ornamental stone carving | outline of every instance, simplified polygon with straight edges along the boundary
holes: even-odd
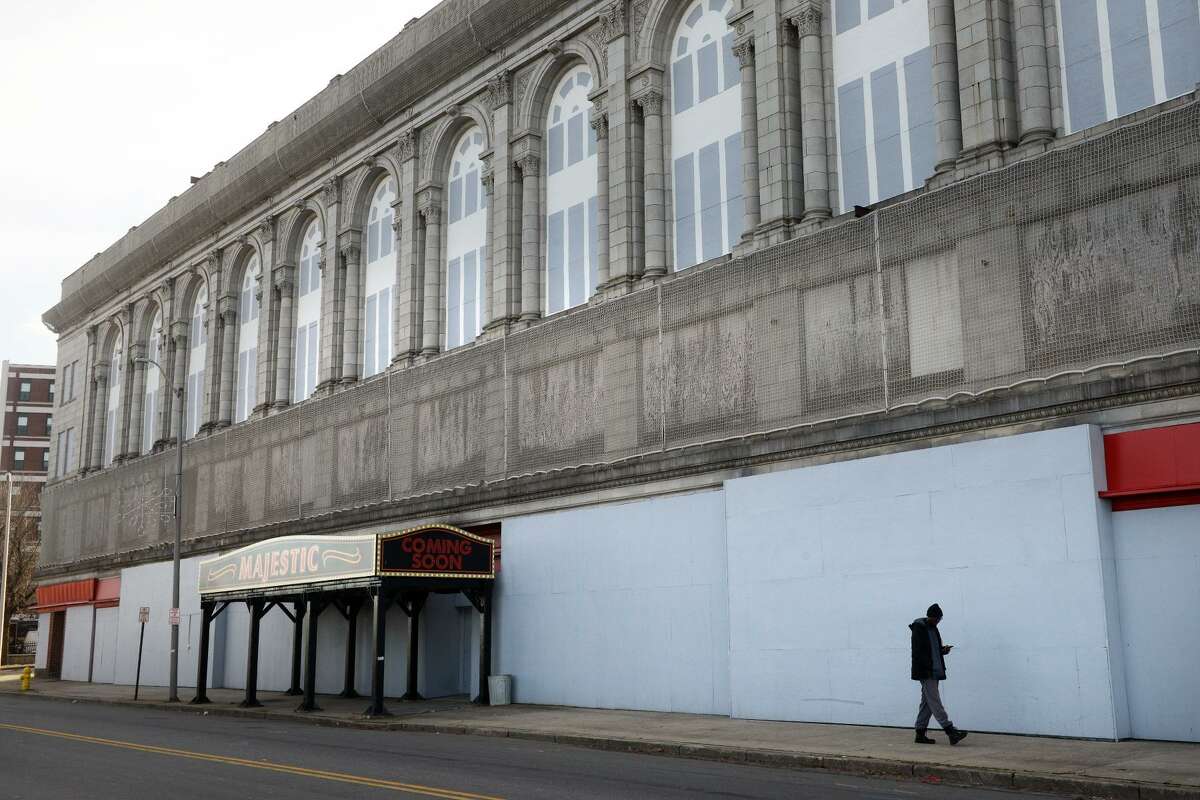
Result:
[[[264,245],[270,242],[273,238],[275,217],[269,216],[261,221],[256,229],[261,241]]]
[[[652,89],[638,96],[635,101],[642,109],[644,115],[651,116],[656,116],[661,114],[663,94],[657,89]]]
[[[605,42],[611,42],[627,33],[627,22],[625,12],[625,0],[615,0],[600,11],[600,21],[602,34]]]
[[[533,153],[525,153],[514,161],[515,166],[520,170],[523,176],[529,177],[538,175],[539,165],[539,156]]]
[[[753,37],[749,37],[737,42],[733,45],[732,52],[743,68],[753,66],[754,62],[754,42]]]
[[[790,19],[791,24],[795,26],[800,37],[811,36],[820,36],[821,32],[822,12],[819,0],[804,0],[796,12]]]
[[[633,36],[633,42],[635,53],[639,47],[642,31],[647,15],[649,0],[634,0],[630,6],[630,30]]]
[[[416,156],[416,137],[413,131],[410,129],[401,133],[395,144],[395,150],[397,161],[401,163],[411,160]]]
[[[603,139],[607,138],[608,126],[608,116],[606,111],[603,106],[599,107],[593,106],[590,113],[589,119],[589,123],[594,132],[597,139]]]
[[[334,204],[338,202],[338,183],[336,178],[330,178],[322,184],[321,193],[323,199],[326,206]]]
[[[418,212],[427,223],[431,221],[438,221],[441,211],[441,207],[436,189],[428,188],[423,191],[418,200]]]
[[[489,104],[493,111],[511,103],[512,99],[511,73],[506,70],[498,73],[487,81],[487,91]]]

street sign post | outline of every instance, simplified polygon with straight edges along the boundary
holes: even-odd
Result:
[[[143,606],[139,608],[139,621],[140,625],[139,644],[137,662],[135,677],[135,689],[133,699],[137,701],[140,687],[140,670],[142,659],[145,626],[149,619],[150,607]],[[172,610],[177,611],[177,609]]]

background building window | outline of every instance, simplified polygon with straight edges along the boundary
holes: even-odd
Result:
[[[1064,123],[1068,133],[1081,130],[1193,90],[1200,79],[1200,4],[1191,0],[1057,0],[1059,17],[1058,35],[1064,75],[1063,82]]]
[[[390,363],[392,355],[392,300],[396,269],[393,226],[394,212],[392,206],[396,199],[395,180],[386,176],[377,183],[368,213],[364,287],[363,330],[363,377],[369,377],[383,371]]]
[[[30,400],[31,394],[31,381],[21,381],[19,387],[19,401],[26,401]]]
[[[18,415],[16,422],[16,434],[27,434],[29,427],[29,421],[27,416],[22,415]]]
[[[674,181],[675,269],[682,269],[729,252],[741,236],[744,222],[742,195],[740,66],[732,51],[733,33],[725,19],[732,9],[732,0],[704,0],[689,7],[673,39],[671,74],[672,106],[671,150]]]
[[[14,471],[21,471],[25,469],[25,450],[16,447],[13,452],[13,467]]]
[[[453,150],[448,179],[447,225],[446,328],[446,348],[450,349],[473,341],[481,330],[481,313],[485,283],[487,198],[482,185],[482,164],[479,157],[483,149],[483,136],[479,128],[472,126],[460,137]]]
[[[306,228],[302,241],[299,265],[298,298],[296,313],[295,347],[293,371],[294,381],[293,392],[294,402],[300,402],[308,398],[315,390],[319,365],[320,292],[321,286],[321,227],[315,219]]]
[[[187,380],[185,404],[185,424],[184,439],[191,438],[197,434],[202,420],[203,396],[205,381],[205,364],[207,353],[207,329],[205,317],[208,299],[207,288],[202,287],[198,292],[192,311],[187,370]]]
[[[932,69],[927,2],[838,0],[834,5],[833,59],[841,207],[843,211],[901,194],[922,184],[934,172],[936,142],[933,113]]]
[[[547,243],[546,312],[551,314],[586,302],[594,290],[597,279],[597,186],[598,172],[595,133],[589,123],[589,111],[592,105],[587,95],[593,88],[591,73],[585,68],[573,68],[561,79],[550,96],[547,116],[546,189],[546,239]]]
[[[245,267],[239,298],[237,341],[238,354],[236,368],[234,422],[241,422],[247,419],[255,404],[257,384],[257,358],[258,326],[260,302],[257,296],[261,271],[258,257],[255,253]]]

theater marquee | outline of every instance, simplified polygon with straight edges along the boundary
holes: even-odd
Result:
[[[221,556],[201,562],[199,566],[199,591],[203,594],[312,583],[371,576],[376,574],[376,535],[358,535],[354,536],[293,536],[281,537],[250,545]]]
[[[383,576],[488,579],[494,578],[494,541],[451,526],[439,525],[426,525],[393,534],[379,536],[378,557],[379,574]]]

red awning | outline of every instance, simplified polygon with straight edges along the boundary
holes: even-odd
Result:
[[[94,601],[94,605],[98,608],[114,607],[119,605],[121,580],[120,577],[110,577],[98,579]]]
[[[84,579],[68,582],[38,586],[36,592],[37,605],[34,610],[40,613],[62,610],[66,607],[91,603],[95,596],[97,579]]]
[[[1193,504],[1200,504],[1200,422],[1110,434],[1104,437],[1108,490],[1100,493],[1101,497],[1111,500],[1113,510],[1118,511]]]

